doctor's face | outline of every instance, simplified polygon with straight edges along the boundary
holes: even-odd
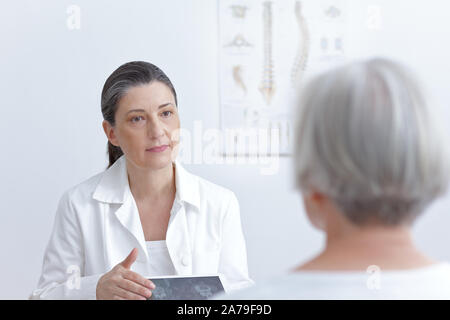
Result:
[[[115,117],[115,126],[111,127],[108,123],[104,121],[105,130],[111,143],[121,148],[127,159],[137,167],[157,170],[170,165],[175,158],[177,153],[179,129],[180,123],[174,96],[169,88],[163,83],[155,81],[149,84],[131,87],[123,97],[119,101]]]

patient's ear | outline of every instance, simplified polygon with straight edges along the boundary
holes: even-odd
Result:
[[[321,193],[317,191],[313,191],[311,194],[312,201],[313,201],[319,205],[323,205],[324,203],[328,198],[324,195]]]
[[[325,218],[327,207],[328,198],[323,194],[317,191],[313,190],[303,195],[303,199],[305,210],[310,221],[313,226],[321,230],[325,230],[326,222]]]
[[[116,136],[114,131],[114,127],[112,127],[110,123],[106,120],[103,120],[102,124],[105,134],[109,141],[109,142],[115,146],[119,147],[119,144]]]

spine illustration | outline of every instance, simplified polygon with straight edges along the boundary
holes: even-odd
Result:
[[[262,80],[259,89],[267,105],[270,105],[273,96],[275,92],[274,69],[274,64],[272,56],[272,2],[267,1],[263,3],[263,13],[264,35],[264,54],[263,71]]]
[[[296,1],[295,6],[295,13],[299,29],[300,36],[297,54],[295,58],[291,72],[291,82],[294,86],[301,77],[305,71],[306,65],[308,60],[309,52],[310,41],[308,28],[304,17],[302,11],[302,5],[301,1]]]

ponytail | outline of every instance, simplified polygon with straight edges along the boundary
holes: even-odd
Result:
[[[111,167],[116,161],[118,159],[123,155],[123,152],[121,148],[113,145],[110,141],[108,141],[107,146],[107,151],[109,158],[109,164],[107,168],[107,169]]]

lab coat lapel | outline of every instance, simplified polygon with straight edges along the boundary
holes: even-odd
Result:
[[[115,211],[115,215],[123,227],[132,235],[135,242],[130,245],[138,248],[138,254],[137,261],[143,262],[148,261],[148,255],[146,247],[145,238],[143,231],[137,206],[133,197],[129,186],[127,169],[126,164],[126,159],[123,154],[112,166],[105,171],[100,181],[93,194],[93,198],[99,201],[104,202],[109,204],[110,208],[116,204],[121,204],[119,208]],[[126,243],[115,243],[114,238],[123,239],[116,234],[110,234],[111,241],[109,250],[106,250],[110,256],[110,260],[115,261],[121,261],[128,255],[132,248],[123,248]],[[116,256],[115,253],[121,256]],[[126,252],[124,257],[124,251]]]
[[[171,215],[166,236],[166,241],[170,256],[178,275],[192,275],[192,250],[193,244],[191,234],[194,230],[196,215],[199,209],[200,201],[198,182],[195,177],[185,170],[179,161],[175,161],[176,187],[176,197],[171,211]]]
[[[144,262],[148,260],[148,256],[145,239],[144,233],[142,227],[138,210],[138,209],[135,201],[131,193],[125,198],[125,201],[122,205],[116,212],[116,216],[120,222],[134,237],[138,245],[138,254],[137,261],[141,261]]]
[[[169,253],[175,269],[178,275],[188,275],[192,274],[192,254],[191,243],[188,228],[185,207],[175,200],[172,210],[166,237],[166,241]]]

